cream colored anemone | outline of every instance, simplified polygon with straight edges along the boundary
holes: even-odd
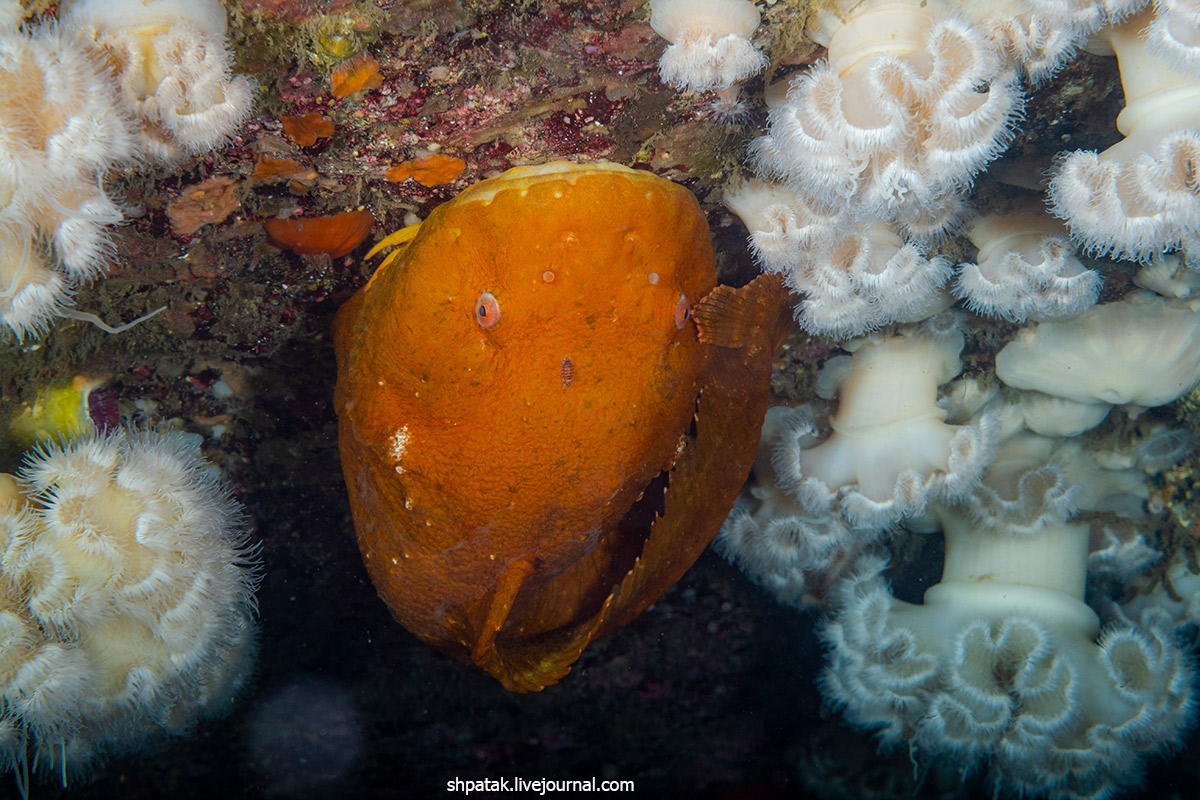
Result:
[[[105,172],[131,161],[135,153],[133,128],[116,106],[115,95],[107,74],[71,36],[52,26],[42,26],[25,33],[12,26],[0,25],[0,322],[20,339],[42,333],[52,318],[62,313],[74,286],[102,274],[111,251],[110,227],[122,219],[120,209],[102,188]]]
[[[1046,216],[1023,213],[985,215],[972,221],[967,228],[967,235],[979,250],[976,262],[961,265],[954,293],[966,300],[969,308],[981,314],[1017,321],[1073,317],[1094,304],[1099,294],[1101,282],[1099,273],[1085,268],[1075,256],[1074,249],[1065,231],[1060,224]]]
[[[0,224],[0,321],[21,340],[28,335],[39,335],[69,299],[68,287],[64,274],[50,266],[34,228],[30,226]]]
[[[1044,436],[1059,437],[1074,437],[1094,428],[1107,418],[1113,406],[1103,402],[1081,402],[1034,391],[1018,393],[1017,403],[1025,425],[1031,431]]]
[[[1177,254],[1166,254],[1154,258],[1140,268],[1133,278],[1134,284],[1168,298],[1185,299],[1194,297],[1200,289],[1200,270],[1189,267]]]
[[[759,11],[750,0],[651,0],[651,25],[658,34],[671,43],[664,52],[658,64],[663,81],[683,91],[697,92],[725,88],[758,72],[766,66],[767,60],[749,41],[760,21]]]
[[[251,108],[251,83],[246,77],[230,75],[230,59],[225,39],[227,23],[225,9],[217,0],[75,0],[63,4],[60,14],[61,26],[81,37],[114,72],[125,109],[140,125],[140,150],[151,159],[168,164],[223,144],[236,130]]]
[[[796,439],[781,441],[774,464],[782,486],[813,512],[842,514],[853,528],[878,529],[922,512],[930,501],[963,496],[975,486],[991,454],[994,433],[990,417],[973,426],[950,426],[944,422],[947,412],[937,405],[938,387],[953,378],[962,367],[958,357],[964,338],[956,328],[940,329],[931,326],[899,336],[876,336],[850,343],[855,353],[846,362],[829,367],[839,371],[836,388],[838,407],[830,423],[833,434],[813,448]]]
[[[950,263],[944,256],[926,257],[920,245],[902,240],[892,225],[882,222],[855,226],[843,213],[814,211],[801,196],[782,185],[751,180],[726,195],[725,204],[741,218],[750,231],[750,243],[764,270],[784,274],[786,284],[803,296],[796,308],[796,319],[810,332],[838,339],[861,335],[894,322],[917,322],[945,309],[951,302],[942,289],[950,274]]]
[[[750,246],[765,271],[778,272],[787,275],[803,271],[807,260],[805,251],[816,243],[830,240],[839,235],[845,224],[843,215],[832,209],[826,210],[810,205],[804,197],[781,184],[752,179],[725,190],[723,204],[740,218],[748,231]]]
[[[1200,25],[1200,0],[1154,0],[1155,15],[1141,34],[1148,47],[1174,68],[1182,73],[1194,75],[1200,74],[1200,47],[1195,34]]]
[[[819,604],[829,590],[843,575],[853,571],[858,560],[883,531],[854,531],[842,516],[825,509],[808,508],[780,482],[772,462],[781,447],[809,446],[818,442],[812,407],[791,408],[781,406],[768,409],[751,481],[738,500],[714,541],[714,548],[782,603],[803,607]]]
[[[1105,25],[1119,21],[1144,4],[1145,0],[1001,0],[966,0],[959,7],[984,33],[1022,66],[1031,81],[1036,83],[1047,79],[1070,59],[1087,38]]]
[[[246,540],[243,516],[228,491],[209,472],[195,435],[149,431],[96,434],[34,452],[14,479],[0,476],[0,639],[0,767],[26,771],[30,758],[50,773],[72,774],[107,755],[125,752],[165,734],[185,732],[199,718],[226,714],[253,663],[255,558]]]
[[[1012,387],[1033,390],[1079,402],[1152,407],[1172,402],[1200,381],[1200,313],[1181,301],[1170,301],[1140,290],[1127,295],[1122,301],[1095,306],[1074,319],[1060,322],[1044,322],[1023,329],[996,357],[997,377]]]
[[[1065,220],[1074,238],[1087,250],[1120,258],[1145,260],[1176,247],[1190,252],[1200,245],[1200,196],[1196,191],[1200,158],[1200,72],[1187,62],[1163,60],[1164,36],[1178,37],[1180,49],[1195,49],[1192,44],[1200,33],[1200,15],[1194,15],[1178,28],[1158,22],[1153,12],[1144,12],[1100,35],[1118,57],[1126,103],[1115,124],[1125,138],[1103,152],[1075,151],[1062,162],[1050,185],[1049,199],[1052,211]],[[1141,35],[1147,30],[1159,32],[1159,47],[1152,47]]]

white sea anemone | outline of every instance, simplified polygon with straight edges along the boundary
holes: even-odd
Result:
[[[928,327],[899,336],[874,336],[851,343],[854,353],[837,377],[838,408],[830,423],[833,435],[811,448],[798,439],[782,438],[774,464],[781,485],[813,512],[840,513],[854,529],[878,530],[922,512],[930,502],[960,498],[974,488],[991,456],[995,434],[990,416],[971,426],[954,426],[944,423],[947,412],[937,405],[938,386],[952,379],[962,367],[958,355],[963,345],[962,333],[951,326],[949,331]]]
[[[230,75],[230,57],[225,39],[227,26],[225,8],[216,0],[68,0],[60,11],[60,26],[80,36],[114,72],[123,109],[140,124],[139,148],[148,158],[171,165],[189,155],[221,146],[235,131],[250,109],[252,85],[246,77]]]
[[[71,36],[52,26],[39,27],[27,34],[11,27],[0,26],[0,322],[20,338],[41,333],[67,302],[72,286],[102,274],[111,251],[110,230],[121,218],[120,209],[102,188],[103,177],[108,170],[131,161],[136,151],[132,124],[116,107],[115,94],[108,75]]]
[[[1041,392],[1079,402],[1152,407],[1172,402],[1200,381],[1200,313],[1181,301],[1168,300],[1139,290],[1126,296],[1122,301],[1094,306],[1074,319],[1058,322],[1043,322],[1023,329],[996,357],[996,373],[1009,386]]]
[[[749,230],[751,246],[765,271],[781,272],[787,285],[802,296],[796,308],[796,318],[807,331],[839,339],[861,335],[894,322],[919,322],[948,307],[950,298],[941,290],[950,276],[950,261],[942,256],[927,257],[921,245],[903,241],[893,226],[883,222],[855,225],[846,214],[812,207],[800,195],[784,186],[753,180],[726,194],[725,204],[743,220]]]
[[[1200,289],[1200,270],[1189,267],[1185,261],[1176,254],[1167,254],[1155,257],[1141,267],[1132,280],[1139,287],[1155,292],[1163,297],[1183,299],[1194,297]]]
[[[111,229],[122,220],[122,210],[103,188],[106,174],[144,157],[171,164],[188,154],[208,150],[230,136],[250,108],[250,82],[230,75],[224,6],[214,0],[80,0],[60,4],[60,23],[19,28],[20,4],[0,2],[0,323],[20,339],[41,334],[53,317],[66,314],[95,319],[67,309],[74,287],[102,275],[112,254]]]
[[[783,603],[803,607],[819,603],[841,576],[853,571],[858,560],[883,531],[854,530],[843,517],[827,508],[809,508],[779,480],[772,462],[788,449],[814,445],[818,440],[812,409],[807,406],[791,408],[781,406],[768,409],[751,482],[734,506],[713,543],[715,549]]]
[[[979,313],[1015,321],[1062,318],[1076,315],[1095,303],[1100,291],[1101,279],[1097,272],[1085,268],[1077,258],[1065,230],[1053,220],[1044,216],[1020,213],[989,215],[973,220],[967,228],[967,235],[979,250],[976,263],[962,264],[955,285],[955,293],[966,300],[969,308]]]
[[[823,635],[832,652],[822,685],[827,698],[856,723],[879,732],[884,747],[907,746],[921,758],[946,761],[965,773],[986,768],[996,790],[1066,799],[1104,797],[1139,780],[1147,756],[1175,746],[1194,718],[1194,670],[1163,615],[1146,617],[1144,627],[1120,622],[1101,631],[1098,616],[1083,602],[1090,526],[1066,521],[1062,500],[1070,491],[1057,470],[1051,467],[1024,472],[1009,498],[967,514],[950,508],[937,511],[947,540],[942,580],[926,592],[923,605],[895,601],[881,575],[885,561],[865,562],[856,578],[843,581],[836,590],[836,610]]]
[[[966,0],[959,7],[991,40],[1004,49],[1021,65],[1032,82],[1037,83],[1047,79],[1070,59],[1088,37],[1104,26],[1118,22],[1144,4],[1144,0],[1018,0]]]
[[[727,88],[766,67],[767,60],[749,41],[760,21],[760,13],[750,0],[651,0],[651,25],[657,33],[671,43],[660,58],[659,69],[663,81],[681,90],[695,92]]]
[[[0,321],[21,340],[28,335],[37,336],[47,328],[51,319],[58,314],[69,298],[68,284],[63,274],[51,267],[35,229],[28,225],[0,224]]]
[[[1117,55],[1127,104],[1115,122],[1124,139],[1103,152],[1077,151],[1063,159],[1050,185],[1049,200],[1052,211],[1065,220],[1074,238],[1087,250],[1116,257],[1143,261],[1177,247],[1189,252],[1200,246],[1200,197],[1196,191],[1200,158],[1200,74],[1181,72],[1160,57],[1161,47],[1151,48],[1141,34],[1145,30],[1172,31],[1170,24],[1156,24],[1154,15],[1145,12],[1101,34]],[[1189,48],[1200,32],[1200,26],[1173,31]]]
[[[1200,74],[1200,46],[1195,33],[1200,29],[1200,3],[1195,0],[1154,0],[1155,16],[1141,33],[1148,47],[1179,72],[1195,75]]]
[[[224,715],[249,674],[255,649],[254,623],[255,556],[246,539],[244,517],[227,490],[214,478],[199,452],[199,436],[180,433],[118,431],[88,436],[63,445],[48,445],[30,455],[17,477],[0,486],[0,589],[0,630],[5,642],[0,662],[0,691],[7,735],[0,736],[0,766],[24,770],[31,754],[46,771],[76,772],[102,756],[128,751],[159,735],[184,732],[200,717]]]

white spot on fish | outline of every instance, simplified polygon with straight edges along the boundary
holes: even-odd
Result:
[[[410,439],[408,426],[404,426],[393,434],[389,440],[389,454],[395,463],[395,470],[397,474],[403,474],[404,470],[400,463],[402,459]]]

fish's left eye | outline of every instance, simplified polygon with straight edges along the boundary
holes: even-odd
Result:
[[[489,292],[485,292],[481,294],[476,303],[475,314],[477,321],[482,328],[490,328],[498,322],[500,317],[500,309],[499,304],[495,297]]]
[[[681,294],[678,301],[675,312],[675,322],[677,329],[681,329],[690,317],[690,307],[686,295]]]

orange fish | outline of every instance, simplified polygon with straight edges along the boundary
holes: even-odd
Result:
[[[342,462],[361,551],[374,584],[396,618],[422,640],[485,669],[512,691],[539,690],[564,676],[589,642],[628,623],[678,580],[712,539],[749,472],[767,402],[771,359],[790,309],[778,278],[764,275],[740,290],[718,285],[706,220],[690,191],[654,175],[608,163],[551,165],[516,168],[473,186],[433,211],[426,221],[386,237],[371,253],[395,246],[368,283],[338,313],[333,331],[338,360],[337,406]]]

